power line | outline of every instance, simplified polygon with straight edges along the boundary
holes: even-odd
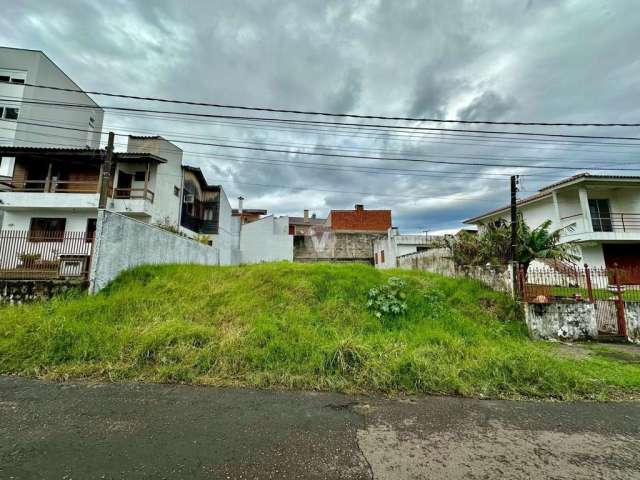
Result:
[[[581,135],[559,134],[532,132],[519,132],[444,128],[407,126],[395,126],[380,124],[376,124],[316,121],[308,120],[239,116],[178,111],[171,111],[131,108],[129,107],[103,106],[102,109],[120,111],[147,112],[152,113],[177,115],[191,117],[236,119],[306,125],[326,125],[338,127],[372,127],[384,129],[394,129],[410,131],[429,131],[460,132],[513,135],[560,138],[596,139],[640,141],[640,137],[605,136],[601,135]],[[22,100],[23,103],[34,103],[46,105],[63,105],[95,110],[95,107],[79,104],[62,104],[54,102],[35,102]]]
[[[529,165],[507,164],[480,162],[456,162],[441,160],[432,160],[409,157],[396,158],[361,155],[355,155],[331,153],[295,151],[280,149],[274,149],[233,145],[227,145],[216,143],[189,141],[168,138],[167,140],[186,144],[210,146],[224,148],[281,153],[289,155],[307,155],[329,157],[361,159],[383,161],[400,161],[452,165],[482,166],[491,167],[502,167],[560,170],[570,170],[575,169],[571,167],[543,165]],[[70,127],[54,126],[31,122],[19,122],[25,124],[44,127],[85,132],[99,132],[95,130],[79,129]],[[640,168],[618,168],[590,167],[590,170],[599,171],[608,171],[612,170],[627,171],[640,171]],[[435,154],[431,156],[442,157],[452,157],[449,155],[439,155]],[[127,138],[128,134],[116,133],[117,136],[123,136]],[[481,159],[482,157],[466,156],[463,158],[476,158]],[[454,155],[453,158],[459,158]]]
[[[488,146],[488,140],[495,143],[522,144],[530,148],[529,143],[569,145],[594,146],[633,147],[638,147],[638,144],[631,143],[559,140],[547,138],[525,138],[504,136],[510,134],[517,135],[517,132],[506,132],[502,134],[492,135],[488,134],[474,135],[467,133],[452,133],[440,131],[432,132],[427,131],[409,132],[402,130],[393,130],[393,125],[382,128],[369,127],[363,128],[361,124],[352,124],[338,123],[345,130],[353,130],[357,133],[343,133],[323,129],[332,127],[329,125],[311,125],[321,130],[314,130],[307,128],[303,125],[277,125],[279,119],[269,119],[269,128],[259,123],[250,123],[246,120],[222,120],[187,117],[180,117],[178,112],[168,112],[164,115],[155,115],[143,112],[133,112],[125,113],[118,111],[119,115],[137,118],[139,117],[163,120],[170,119],[179,119],[184,122],[189,122],[222,125],[230,125],[243,128],[248,127],[267,131],[306,132],[326,134],[333,136],[343,136],[381,139],[385,141],[406,141],[406,139],[424,139],[424,136],[428,136],[431,143],[446,143],[468,145],[468,143],[442,142],[441,137],[461,137],[466,140],[472,141],[477,147],[479,141],[481,146]],[[57,104],[39,101],[32,102],[23,99],[31,97],[5,97],[0,98],[10,102],[44,105],[50,108],[92,108],[82,104],[61,103]],[[626,152],[599,151],[599,153],[628,153]],[[467,130],[467,132],[479,132],[476,130]],[[372,133],[382,133],[383,135],[372,135]],[[585,151],[583,150],[569,150],[565,151]]]
[[[597,123],[591,122],[587,123],[557,122],[510,122],[502,121],[445,119],[422,117],[395,117],[391,116],[333,113],[319,111],[299,110],[266,107],[246,106],[182,100],[165,98],[120,94],[98,91],[84,91],[80,89],[76,89],[24,83],[28,87],[112,97],[119,98],[187,105],[250,111],[255,111],[301,115],[323,116],[345,118],[355,118],[373,120],[424,122],[474,124],[529,126],[554,126],[577,127],[639,127],[640,123]],[[0,83],[12,83],[7,80]]]

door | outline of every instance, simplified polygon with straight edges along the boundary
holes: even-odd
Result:
[[[116,198],[131,198],[131,190],[133,178],[133,175],[122,171],[118,171],[118,176],[116,192]]]
[[[602,244],[603,251],[606,267],[610,269],[614,268],[615,263],[619,270],[619,283],[627,285],[640,285],[640,244]]]
[[[613,231],[612,227],[610,207],[608,199],[589,199],[589,207],[592,220],[593,230],[596,232],[609,232]]]

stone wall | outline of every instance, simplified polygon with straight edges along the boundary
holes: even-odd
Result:
[[[595,339],[598,335],[597,324],[594,305],[588,302],[566,302],[564,303],[553,303],[543,304],[529,303],[525,304],[525,319],[531,337],[536,339],[572,341],[577,340]]]
[[[625,312],[625,316],[627,331],[627,336],[629,341],[640,344],[640,302],[624,302]]]
[[[56,295],[73,291],[85,291],[88,286],[88,282],[75,280],[0,280],[0,303],[6,303],[14,305],[49,299]]]
[[[512,286],[510,271],[508,267],[504,267],[466,266],[462,267],[456,266],[451,257],[449,249],[445,248],[436,248],[424,251],[398,257],[398,268],[409,269],[416,269],[440,274],[446,276],[456,278],[466,278],[479,280],[494,290],[511,294]]]
[[[173,263],[190,264],[219,265],[218,249],[178,235],[155,226],[141,222],[126,216],[107,211],[100,211],[97,224],[94,255],[91,267],[90,278],[90,292],[96,292],[102,289],[122,271],[143,264],[169,264]]]
[[[294,236],[294,249],[293,253],[294,261],[358,261],[362,262],[373,263],[373,242],[378,239],[386,237],[386,233],[344,232],[337,232],[325,231],[314,235],[304,236]]]

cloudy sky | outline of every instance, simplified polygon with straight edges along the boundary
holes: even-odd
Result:
[[[640,122],[640,6],[636,0],[382,1],[169,1],[0,1],[0,45],[42,50],[84,89],[227,104],[342,113],[476,120],[559,122]],[[265,208],[276,214],[300,215],[305,207],[323,216],[332,208],[349,208],[361,202],[368,208],[393,208],[394,224],[404,231],[455,228],[462,219],[508,202],[508,174],[522,174],[522,196],[542,185],[589,168],[640,168],[638,148],[624,142],[522,137],[469,132],[409,131],[390,127],[404,126],[595,135],[640,136],[637,128],[551,127],[523,127],[370,120],[364,123],[387,125],[383,128],[336,125],[330,126],[107,112],[104,127],[119,132],[163,135],[184,149],[186,162],[203,167],[210,183],[222,184],[232,201],[242,193],[248,207]],[[95,96],[100,105],[228,115],[242,115],[356,123],[363,120],[312,117],[123,100]],[[284,150],[270,152],[192,144],[183,141]],[[564,166],[566,170],[530,168],[534,166]],[[348,155],[386,158],[382,160],[353,158]],[[462,165],[440,164],[432,161],[456,162]],[[397,158],[429,160],[409,162]]]

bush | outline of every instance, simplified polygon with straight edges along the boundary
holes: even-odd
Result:
[[[386,317],[394,317],[399,316],[405,313],[407,309],[406,294],[402,291],[405,286],[405,281],[398,277],[390,277],[385,285],[379,287],[375,287],[369,290],[367,306],[371,309],[376,317],[380,319]]]

